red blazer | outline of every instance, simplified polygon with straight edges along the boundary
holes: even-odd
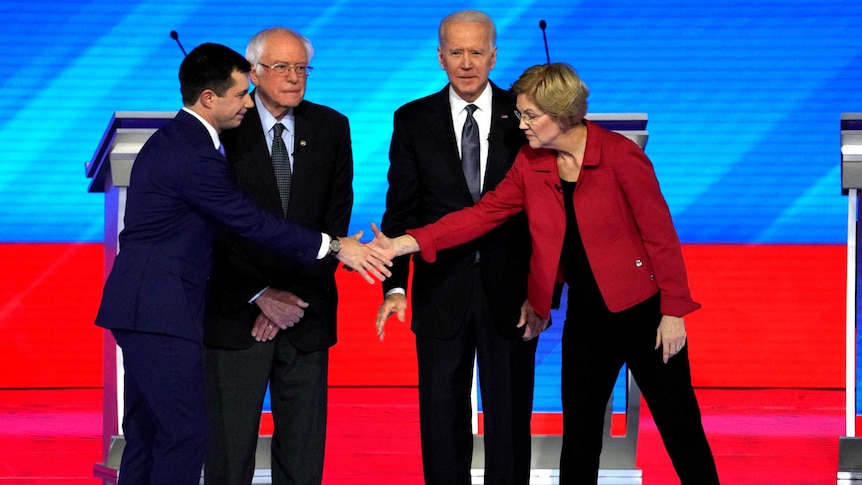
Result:
[[[588,134],[583,164],[573,196],[579,229],[589,262],[606,305],[613,312],[622,311],[660,292],[662,315],[683,316],[701,307],[691,297],[680,243],[651,162],[637,145],[625,137],[587,121]],[[560,258],[564,240],[566,216],[554,151],[524,146],[506,177],[494,190],[485,194],[476,205],[448,215],[436,222],[407,232],[416,238],[420,246],[422,258],[430,262],[435,260],[437,251],[459,245],[482,235],[521,211],[526,211],[532,242],[532,252],[528,282],[528,300],[539,316],[549,317],[555,282],[561,281]]]

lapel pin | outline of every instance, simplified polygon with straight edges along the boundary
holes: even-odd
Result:
[[[304,146],[303,147],[307,145],[307,144],[306,140],[300,140],[300,146]]]

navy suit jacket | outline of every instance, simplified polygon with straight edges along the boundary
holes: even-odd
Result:
[[[442,252],[434,265],[415,257],[412,293],[412,330],[419,335],[447,338],[455,334],[462,324],[470,302],[470,290],[475,272],[480,271],[491,314],[501,334],[511,337],[523,335],[523,329],[516,328],[521,306],[526,298],[526,286],[530,249],[529,234],[524,216],[514,218],[477,240]],[[438,92],[404,105],[395,112],[393,134],[390,148],[389,189],[381,228],[390,237],[402,235],[405,231],[432,223],[445,215],[473,204],[463,171],[454,130],[449,101],[449,86]],[[490,143],[483,189],[490,192],[503,178],[526,140],[514,114],[515,102],[514,95],[492,84],[492,117],[489,137]],[[395,287],[407,288],[409,256],[394,260],[393,276],[382,283],[385,291]],[[481,263],[476,265],[476,251],[480,253]]]
[[[251,297],[267,286],[292,292],[310,304],[304,316],[294,327],[280,332],[297,348],[308,352],[326,349],[336,343],[337,294],[335,276],[338,260],[326,257],[310,265],[302,265],[288,257],[227,231],[222,231],[216,243],[210,302],[205,319],[205,344],[230,349],[246,349],[256,343],[250,332],[260,311],[256,304],[247,303]],[[315,230],[335,235],[347,235],[353,201],[353,163],[349,123],[345,116],[327,107],[303,100],[294,110],[295,124],[295,146],[291,196],[286,218]],[[249,110],[238,128],[224,131],[221,136],[231,168],[239,186],[262,207],[270,213],[281,216],[282,208],[271,158],[256,106]]]
[[[176,117],[152,135],[143,147],[133,164],[122,233],[119,237],[119,251],[105,286],[102,300],[96,319],[96,325],[109,329],[121,329],[169,335],[202,342],[204,306],[211,266],[213,241],[217,228],[222,225],[250,239],[279,251],[298,261],[310,264],[315,260],[321,244],[321,234],[264,212],[239,189],[234,182],[226,159],[213,146],[212,138],[199,120],[185,111],[180,111]]]

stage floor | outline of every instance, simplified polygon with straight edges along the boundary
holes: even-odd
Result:
[[[838,464],[838,440],[844,433],[844,392],[840,390],[736,390],[697,389],[705,428],[715,456],[720,477],[724,485],[812,485],[835,484]],[[101,460],[102,389],[66,389],[60,390],[0,390],[0,485],[99,485],[100,481],[93,478],[93,464]],[[422,481],[416,388],[331,388],[330,393],[330,410],[325,479],[325,485],[420,485]],[[678,484],[647,407],[642,404],[636,462],[643,472],[643,485],[665,485]]]

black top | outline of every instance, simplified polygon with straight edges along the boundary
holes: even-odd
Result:
[[[579,231],[573,198],[576,182],[561,180],[566,216],[566,229],[561,258],[562,267],[568,287],[568,308],[576,307],[582,310],[599,310],[608,311],[602,297],[589,263],[585,249]]]

